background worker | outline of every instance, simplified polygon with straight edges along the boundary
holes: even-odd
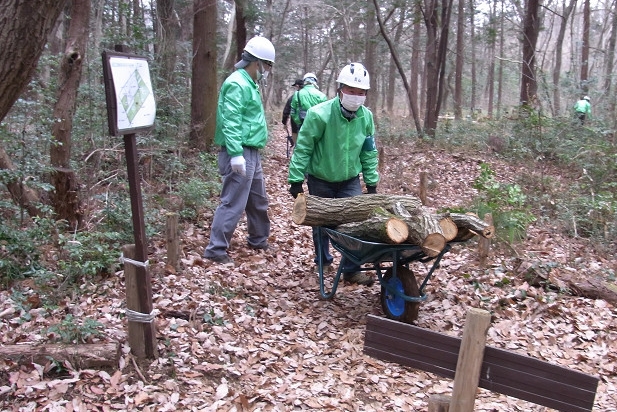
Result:
[[[590,100],[589,96],[585,96],[577,101],[574,106],[574,111],[582,126],[585,122],[586,118],[591,118],[591,109]]]
[[[300,129],[309,108],[319,103],[321,103],[327,100],[327,96],[322,92],[318,88],[316,75],[313,73],[306,73],[303,78],[303,82],[304,86],[294,94],[291,104],[291,118],[297,123]]]
[[[336,97],[314,106],[309,109],[298,135],[298,140],[289,165],[288,183],[290,184],[290,192],[295,199],[303,190],[303,184],[306,173],[309,194],[326,198],[344,198],[363,194],[360,179],[361,172],[368,193],[375,193],[379,179],[378,168],[378,152],[375,145],[375,128],[372,112],[363,105],[370,86],[369,73],[361,63],[351,63],[342,69],[337,79],[338,88]],[[375,280],[356,265],[343,261],[342,265],[343,279],[349,282],[367,285],[371,285]],[[326,234],[322,233],[321,243],[322,262],[326,267],[332,263],[333,258],[329,251],[329,240]],[[313,238],[315,249],[315,263],[318,263],[318,235],[317,228],[313,228]]]
[[[223,181],[219,205],[215,211],[211,227],[209,243],[204,252],[204,257],[214,262],[225,264],[234,262],[227,253],[232,236],[242,215],[246,212],[248,236],[248,246],[254,249],[267,249],[270,230],[270,221],[268,215],[268,202],[259,150],[266,146],[268,134],[265,115],[258,83],[266,81],[275,59],[275,48],[269,40],[263,37],[257,36],[248,41],[242,54],[242,59],[234,66],[237,70],[230,74],[223,83],[219,94],[214,142],[220,147],[218,158],[218,168]]]
[[[291,111],[291,106],[292,100],[296,92],[300,90],[304,85],[304,81],[301,79],[296,79],[294,83],[290,86],[296,90],[289,97],[284,107],[282,117],[282,122],[288,135],[292,137],[292,142],[294,146],[297,140],[297,136],[299,128],[298,124],[290,117]],[[289,133],[288,124],[288,119],[290,124],[291,130],[291,134]]]

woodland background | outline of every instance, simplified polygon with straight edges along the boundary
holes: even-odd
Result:
[[[318,314],[313,281],[295,279],[313,272],[309,234],[283,223],[270,256],[231,254],[248,262],[232,275],[204,264],[199,258],[207,240],[208,227],[220,187],[212,145],[218,86],[232,69],[246,41],[256,34],[271,38],[278,56],[263,97],[270,128],[270,144],[264,154],[273,174],[268,187],[273,221],[289,221],[281,112],[294,80],[309,71],[317,74],[322,91],[333,98],[337,72],[348,62],[361,61],[369,68],[372,84],[367,103],[375,114],[378,144],[385,152],[380,191],[414,194],[419,171],[429,171],[435,209],[492,213],[497,231],[493,266],[481,268],[470,254],[456,254],[446,267],[465,275],[452,283],[442,279],[438,296],[448,308],[449,320],[420,318],[421,325],[458,334],[464,321],[462,304],[477,305],[512,317],[509,322],[527,322],[530,311],[540,326],[545,315],[561,319],[549,332],[512,335],[507,330],[526,330],[506,322],[493,339],[505,347],[514,339],[529,339],[518,347],[555,362],[550,354],[533,352],[529,347],[557,345],[565,364],[577,358],[581,370],[603,376],[597,410],[607,410],[615,403],[614,328],[616,313],[610,301],[573,297],[577,291],[547,275],[536,292],[520,274],[521,262],[541,273],[569,273],[600,279],[607,288],[614,287],[616,218],[615,178],[617,98],[614,70],[617,35],[617,9],[614,1],[345,1],[212,1],[0,0],[0,43],[4,52],[0,67],[0,276],[4,306],[0,313],[3,344],[124,340],[123,318],[114,311],[122,308],[120,246],[134,242],[122,137],[109,136],[102,75],[101,52],[120,44],[149,59],[157,105],[157,123],[151,132],[138,135],[140,170],[150,259],[162,265],[157,277],[158,306],[181,310],[187,295],[195,295],[198,327],[190,328],[177,320],[161,320],[161,347],[176,369],[170,371],[162,360],[143,381],[137,369],[120,373],[121,382],[150,382],[177,373],[188,352],[185,332],[200,342],[213,331],[227,344],[233,340],[221,331],[237,303],[251,323],[270,315],[288,325]],[[53,363],[42,368],[24,369],[9,363],[0,371],[0,392],[4,405],[27,409],[42,384],[20,384],[24,374],[35,374],[44,381],[53,374],[78,376],[76,386],[108,377],[79,372]],[[161,243],[167,211],[181,215],[185,258],[182,273],[166,268]],[[366,361],[357,351],[363,317],[336,302],[327,309],[348,320],[334,326],[350,329],[342,343],[337,331],[328,332],[329,344],[341,350],[353,346],[353,365]],[[237,376],[216,373],[234,362],[223,356],[208,360],[205,374],[215,389],[204,403],[212,405]],[[249,313],[237,290],[259,288],[264,281],[277,295],[260,295],[262,310]],[[582,127],[573,119],[572,104],[583,95],[591,96],[592,119]],[[383,388],[376,383],[363,391],[363,405],[384,405]],[[579,339],[595,348],[584,360],[568,353],[570,340]],[[353,290],[345,299],[369,299],[360,313],[371,313],[376,291]],[[487,396],[483,410],[513,410],[510,401]],[[49,402],[62,402],[79,392],[44,393]],[[264,272],[281,276],[252,283],[241,276]],[[114,394],[135,407],[134,391]],[[440,393],[447,384],[432,382],[425,393]],[[316,344],[308,338],[300,352],[311,354]],[[415,375],[375,361],[375,368]],[[280,306],[274,317],[265,303],[270,298]],[[289,406],[308,395],[298,392],[297,398],[280,401]],[[576,313],[585,313],[590,319],[569,323]],[[181,274],[196,276],[201,292]],[[262,339],[293,339],[273,333]],[[224,396],[244,393],[239,385]],[[280,311],[293,310],[292,323]],[[428,307],[439,314],[439,300]],[[256,401],[277,405],[261,395]],[[405,405],[426,406],[416,399]],[[211,351],[218,355],[213,334]],[[187,290],[178,294],[174,284]]]

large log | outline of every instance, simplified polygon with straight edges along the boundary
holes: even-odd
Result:
[[[495,229],[493,225],[486,222],[480,219],[477,215],[473,214],[450,213],[449,216],[459,228],[466,228],[471,230],[481,236],[488,239],[494,236]]]
[[[342,224],[366,220],[381,208],[391,211],[393,203],[400,202],[412,214],[422,212],[422,203],[418,198],[411,196],[376,194],[367,194],[345,198],[323,198],[308,194],[299,194],[294,203],[292,218],[293,222],[299,225],[316,226],[330,226],[334,227]]]
[[[58,344],[35,345],[25,344],[0,346],[0,359],[10,359],[20,364],[31,363],[36,363],[42,365],[46,364],[52,359],[58,361],[68,361],[74,368],[81,369],[85,369],[107,367],[117,367],[120,356],[120,343],[101,343],[97,344],[82,344],[78,345]]]
[[[448,215],[440,218],[438,217],[439,221],[439,225],[441,226],[446,242],[450,242],[458,236],[459,229],[452,219]]]
[[[404,206],[401,202],[395,202],[393,206],[392,212],[407,224],[409,234],[406,242],[420,246],[425,254],[430,257],[435,257],[441,252],[447,243],[438,217],[434,215],[423,213],[411,214]]]
[[[407,224],[398,218],[381,215],[375,215],[360,222],[351,222],[337,226],[336,230],[342,233],[364,240],[382,243],[395,244],[403,243],[408,237],[408,229]]]

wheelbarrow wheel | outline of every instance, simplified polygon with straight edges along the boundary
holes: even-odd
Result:
[[[407,301],[401,297],[389,292],[385,285],[398,291],[407,296],[416,297],[420,296],[419,289],[415,276],[411,270],[404,266],[397,266],[397,276],[393,277],[392,268],[387,269],[383,277],[383,283],[381,289],[381,300],[382,308],[387,318],[406,323],[411,323],[417,319],[418,315],[420,302],[413,302]]]

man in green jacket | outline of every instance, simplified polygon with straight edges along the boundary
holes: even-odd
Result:
[[[204,257],[216,263],[234,263],[227,253],[231,238],[244,211],[247,218],[248,246],[254,249],[267,249],[270,230],[270,221],[267,213],[268,204],[259,149],[266,146],[268,134],[266,120],[258,82],[264,84],[275,59],[275,49],[271,42],[263,37],[257,36],[248,41],[242,54],[242,60],[235,64],[236,70],[223,82],[219,95],[214,142],[221,148],[218,154],[218,167],[222,180],[222,188],[219,205],[215,211],[211,227],[209,243],[204,252]]]
[[[313,73],[306,73],[303,78],[304,86],[296,92],[294,94],[291,103],[291,117],[300,129],[305,118],[307,110],[315,105],[327,101],[327,96],[319,90],[317,84],[317,76]]]
[[[379,179],[378,168],[378,153],[374,140],[375,129],[372,112],[363,105],[370,86],[369,73],[361,63],[351,63],[342,69],[337,79],[338,86],[337,97],[314,106],[308,110],[304,123],[299,132],[298,139],[289,167],[288,181],[291,186],[289,191],[295,199],[299,193],[303,193],[303,184],[306,173],[309,194],[327,198],[344,198],[363,194],[360,179],[361,172],[368,193],[375,193]],[[359,267],[349,262],[341,262],[344,280],[351,282],[370,286],[374,281],[372,277],[361,271]],[[329,238],[323,233],[320,243],[317,238],[318,232],[314,227],[313,238],[317,263],[318,252],[317,247],[321,243],[323,262],[326,266],[332,263],[333,258],[329,251]]]
[[[577,117],[582,125],[584,125],[586,118],[591,118],[591,110],[590,99],[588,96],[584,96],[584,97],[576,102],[574,106],[574,110]]]

